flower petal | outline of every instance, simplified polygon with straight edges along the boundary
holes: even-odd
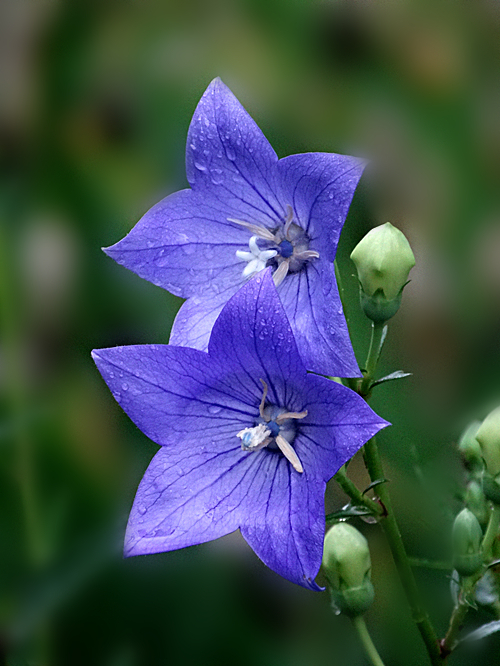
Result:
[[[248,248],[248,231],[227,221],[225,215],[218,212],[201,197],[189,190],[183,190],[166,198],[149,210],[125,238],[113,246],[105,249],[106,253],[116,261],[145,279],[181,297],[186,297],[203,294],[210,298],[211,293],[207,291],[207,285],[215,285],[223,290],[228,284],[237,285],[242,282],[242,265],[236,256],[236,251]]]
[[[278,459],[275,464],[270,460],[268,474],[272,483],[263,487],[260,493],[254,496],[254,511],[248,513],[241,528],[242,534],[252,548],[264,563],[278,573],[289,580],[312,590],[321,590],[314,581],[319,570],[322,556],[324,532],[324,502],[325,482],[306,469],[303,474],[298,474],[282,456],[274,456]]]
[[[290,409],[295,410],[296,404],[289,404],[290,397],[286,389],[287,381],[307,376],[306,371],[298,352],[294,337],[271,275],[271,269],[266,269],[253,278],[229,300],[213,327],[208,349],[210,356],[231,365],[235,371],[246,377],[257,386],[262,386],[259,380],[263,380],[268,384],[270,400],[275,404],[285,405]]]
[[[238,448],[216,452],[208,451],[201,446],[196,447],[184,446],[174,450],[163,448],[158,452],[149,466],[139,487],[129,519],[125,541],[125,555],[134,555],[162,552],[206,542],[229,533],[238,528],[247,507],[248,498],[252,496],[254,484],[261,485],[260,470],[262,459],[250,454],[245,454]]]
[[[324,378],[309,374],[302,386],[303,404],[308,413],[299,426],[299,433],[294,443],[295,448],[305,469],[313,469],[326,482],[376,433],[390,424],[375,413],[360,396],[348,388]]]
[[[304,363],[308,370],[322,374],[334,375],[342,377],[357,377],[361,376],[354,354],[338,291],[333,264],[328,261],[314,260],[302,271],[289,275],[278,288],[279,294],[295,335]]]
[[[215,366],[206,353],[191,349],[161,345],[141,345],[97,350],[93,352],[94,361],[118,403],[142,431],[157,444],[183,450],[187,447],[216,447],[220,438],[230,437],[234,449],[239,449],[240,443],[235,434],[257,417],[261,389],[233,382],[231,372]]]
[[[311,239],[310,249],[319,251],[321,259],[334,260],[341,231],[345,222],[355,190],[367,162],[358,158],[330,153],[307,153],[288,156],[279,161],[277,168],[279,174],[280,198],[291,205],[300,224],[306,230]]]
[[[208,282],[205,286],[206,293],[200,297],[195,296],[187,300],[181,307],[177,314],[172,327],[169,343],[173,345],[192,347],[203,351],[207,349],[212,328],[223,307],[231,296],[240,289],[240,282],[227,285],[221,290],[217,282]]]
[[[186,156],[186,169],[188,181],[195,191],[202,193],[214,206],[220,201],[220,210],[225,212],[226,217],[238,217],[246,221],[272,226],[285,216],[285,210],[277,200],[274,181],[277,156],[260,129],[228,88],[217,78],[208,86],[196,109],[188,133]]]

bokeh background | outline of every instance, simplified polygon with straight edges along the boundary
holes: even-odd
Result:
[[[370,227],[388,220],[406,231],[418,259],[400,311],[391,324],[381,372],[403,369],[414,377],[380,387],[371,404],[395,426],[381,434],[381,446],[405,541],[412,556],[449,561],[449,532],[463,492],[464,473],[454,445],[468,420],[482,417],[500,401],[500,7],[496,1],[316,0],[0,0],[0,663],[12,666],[115,666],[229,664],[269,666],[363,665],[366,661],[348,620],[332,614],[327,594],[315,594],[291,585],[264,567],[237,534],[208,545],[160,555],[124,560],[120,552],[126,520],[140,477],[157,448],[132,425],[114,402],[89,358],[91,348],[136,343],[166,343],[180,300],[119,267],[99,249],[120,239],[149,207],[165,195],[187,185],[184,172],[184,139],[197,101],[212,78],[221,76],[256,120],[280,156],[307,151],[331,151],[368,157],[371,161],[352,204],[338,252],[353,340],[360,364],[367,352],[369,325],[359,311],[350,250]],[[427,660],[407,610],[387,549],[376,526],[359,523],[371,543],[376,600],[366,619],[386,664],[425,665]],[[444,635],[451,609],[449,570],[415,570],[439,634]],[[499,664],[499,635],[452,656],[452,664]],[[339,509],[347,500],[333,482],[326,495],[329,510]],[[357,458],[349,469],[361,487],[368,482]],[[469,619],[470,629],[494,618],[481,609]]]

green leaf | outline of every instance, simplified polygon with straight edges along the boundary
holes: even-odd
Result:
[[[377,354],[377,362],[380,357],[384,344],[386,340],[388,329],[388,325],[386,324],[383,329],[380,341],[379,348]]]
[[[408,373],[400,370],[394,372],[379,379],[374,381],[371,385],[371,389],[372,388],[377,385],[385,382],[392,381],[400,379],[407,377],[412,376],[413,373]]]
[[[497,620],[483,625],[477,629],[471,632],[462,638],[459,642],[468,642],[480,640],[500,630],[500,620]]]
[[[368,516],[366,515],[372,516],[374,515],[372,511],[366,507],[362,506],[350,505],[346,505],[348,506],[336,512],[326,515],[325,519],[327,523],[328,522],[343,520],[351,517]]]
[[[371,482],[365,489],[362,494],[364,495],[365,494],[370,490],[381,484],[388,482],[388,479],[384,478],[380,478],[382,479],[377,479]]]

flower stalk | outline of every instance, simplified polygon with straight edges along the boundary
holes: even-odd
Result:
[[[373,642],[367,628],[364,618],[360,615],[352,619],[353,625],[357,632],[366,654],[372,666],[385,666]]]
[[[429,617],[422,604],[414,576],[394,513],[389,492],[385,482],[377,485],[376,492],[385,510],[384,515],[380,522],[389,544],[398,573],[407,597],[413,619],[420,633],[427,650],[432,665],[442,664],[437,636]],[[374,377],[379,358],[384,328],[384,324],[373,322],[370,345],[366,365],[366,372],[361,386],[360,393],[366,400],[369,396],[370,386]],[[372,481],[385,478],[381,459],[375,437],[372,437],[363,448],[363,453],[366,466]]]

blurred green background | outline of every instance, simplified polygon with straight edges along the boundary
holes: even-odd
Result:
[[[369,326],[359,311],[350,252],[369,227],[389,220],[408,235],[418,260],[401,309],[391,325],[381,371],[413,371],[413,378],[380,387],[371,404],[394,425],[379,438],[408,551],[414,556],[447,559],[452,518],[458,510],[465,477],[454,444],[468,420],[484,417],[500,400],[500,4],[492,0],[450,1],[384,0],[36,0],[0,0],[0,663],[12,666],[113,666],[231,664],[270,666],[363,665],[366,660],[347,619],[332,615],[327,594],[315,594],[291,585],[265,568],[238,535],[184,551],[123,560],[121,550],[126,518],[139,481],[156,448],[128,420],[115,403],[90,360],[91,348],[136,343],[166,343],[179,300],[113,263],[99,249],[120,239],[153,203],[185,185],[184,148],[187,129],[197,101],[212,78],[220,75],[255,119],[280,155],[309,151],[332,151],[371,158],[342,235],[339,257],[354,345],[361,364],[367,351]],[[356,522],[371,542],[376,601],[366,618],[386,664],[426,665],[427,661],[395,577],[391,558],[376,526]],[[417,575],[440,636],[444,634],[450,613],[449,571],[418,570]],[[499,634],[452,657],[452,664],[499,664]],[[347,500],[333,482],[327,493],[328,510],[339,509]],[[361,487],[368,482],[357,458],[350,469]],[[470,626],[493,619],[482,611],[470,617]]]

